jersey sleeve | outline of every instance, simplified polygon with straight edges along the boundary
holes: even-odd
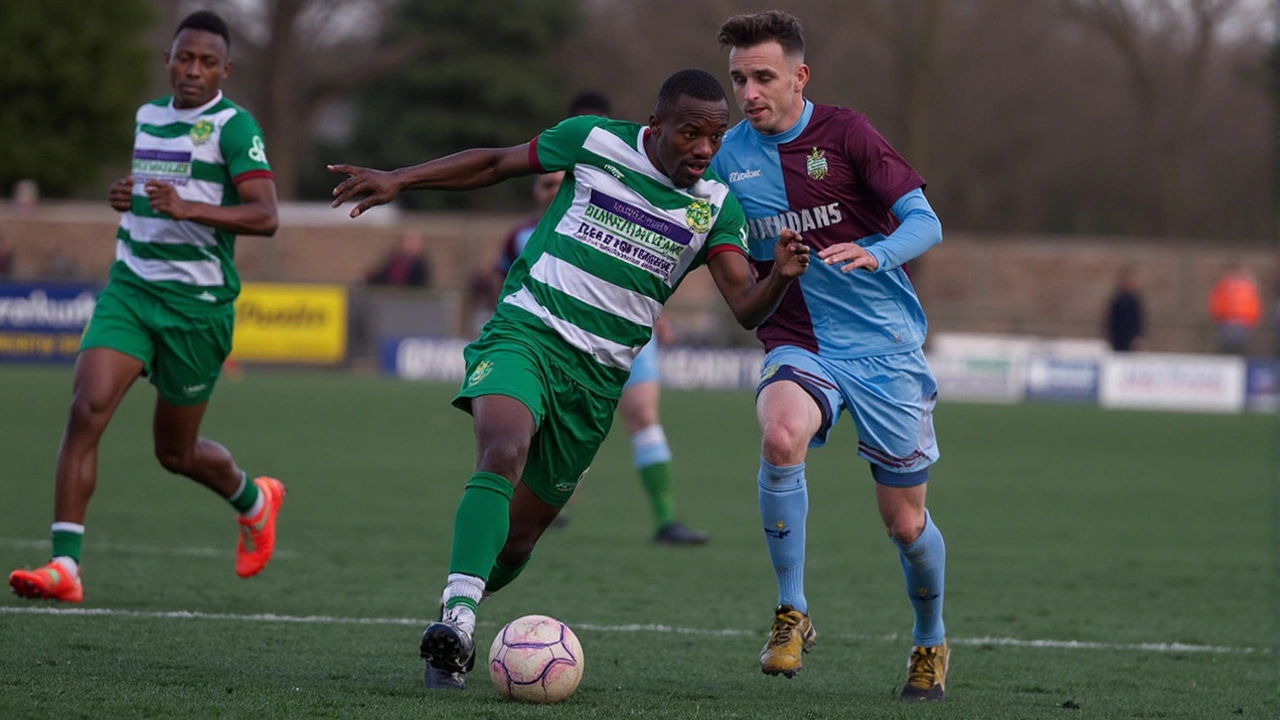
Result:
[[[238,184],[246,180],[257,178],[274,178],[266,154],[262,131],[252,116],[242,111],[236,113],[222,128],[219,141],[221,151],[233,184]]]
[[[904,195],[912,190],[926,186],[924,180],[911,166],[864,117],[859,117],[848,129],[845,141],[845,148],[853,167],[867,187],[885,209],[891,208]]]
[[[581,149],[592,129],[605,119],[595,116],[575,116],[564,120],[536,136],[530,144],[530,163],[536,172],[545,173],[572,169],[576,163]]]
[[[727,193],[723,204],[708,237],[705,255],[707,260],[721,252],[736,251],[746,256],[748,231],[744,212],[735,196],[731,193]]]

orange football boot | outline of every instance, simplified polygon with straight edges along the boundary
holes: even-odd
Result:
[[[243,578],[252,577],[264,569],[271,557],[275,543],[276,517],[286,493],[285,485],[274,478],[266,477],[258,477],[253,480],[263,497],[263,507],[257,515],[251,518],[236,517],[241,529],[237,546],[235,566],[236,574]]]
[[[51,562],[42,567],[34,570],[19,569],[12,572],[9,577],[9,583],[14,593],[20,597],[32,599],[49,599],[79,604],[83,599],[83,590],[79,575],[70,573],[61,563]]]

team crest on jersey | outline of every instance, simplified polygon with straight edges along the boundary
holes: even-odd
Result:
[[[697,233],[704,233],[710,230],[712,215],[712,209],[708,200],[698,198],[694,200],[686,209],[686,223],[691,230]]]
[[[808,175],[815,180],[821,180],[827,175],[829,167],[824,150],[814,147],[812,152],[806,158],[806,167]]]
[[[486,377],[491,371],[493,367],[493,362],[485,360],[479,363],[468,379],[468,386],[475,385]]]
[[[200,145],[208,141],[211,137],[213,133],[214,127],[212,122],[206,119],[201,119],[194,124],[191,129],[189,134],[194,144]]]

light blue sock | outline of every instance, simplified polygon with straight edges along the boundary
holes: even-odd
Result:
[[[759,507],[769,552],[777,579],[779,591],[778,604],[790,605],[801,612],[807,613],[807,604],[803,590],[803,576],[805,556],[805,526],[808,508],[808,499],[804,476],[804,463],[782,467],[772,465],[762,459],[758,476],[759,496]]]
[[[917,539],[908,545],[903,545],[894,540],[899,549],[901,565],[904,572],[907,591],[915,613],[915,620],[913,628],[913,645],[927,647],[938,646],[946,636],[942,617],[944,594],[945,560],[945,544],[942,536],[926,509],[926,521],[924,529]]]

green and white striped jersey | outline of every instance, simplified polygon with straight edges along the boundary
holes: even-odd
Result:
[[[174,109],[171,97],[159,98],[141,106],[137,111],[132,159],[133,191],[131,209],[123,214],[117,234],[116,259],[110,273],[112,279],[142,286],[178,310],[196,315],[227,311],[240,292],[240,280],[234,264],[234,233],[189,221],[179,221],[152,209],[143,186],[152,179],[172,184],[182,199],[221,206],[241,204],[236,184],[257,177],[272,178],[260,128],[251,114],[219,94],[207,104],[196,108]]]
[[[568,171],[560,190],[509,273],[493,320],[518,324],[531,330],[526,336],[552,352],[555,359],[572,364],[570,371],[588,387],[615,397],[628,377],[632,361],[649,339],[663,306],[689,272],[706,263],[714,253],[730,250],[746,254],[745,215],[725,183],[709,169],[691,188],[678,188],[651,163],[642,146],[647,128],[634,123],[584,116],[570,118],[536,136],[530,147],[531,163],[539,172]]]

